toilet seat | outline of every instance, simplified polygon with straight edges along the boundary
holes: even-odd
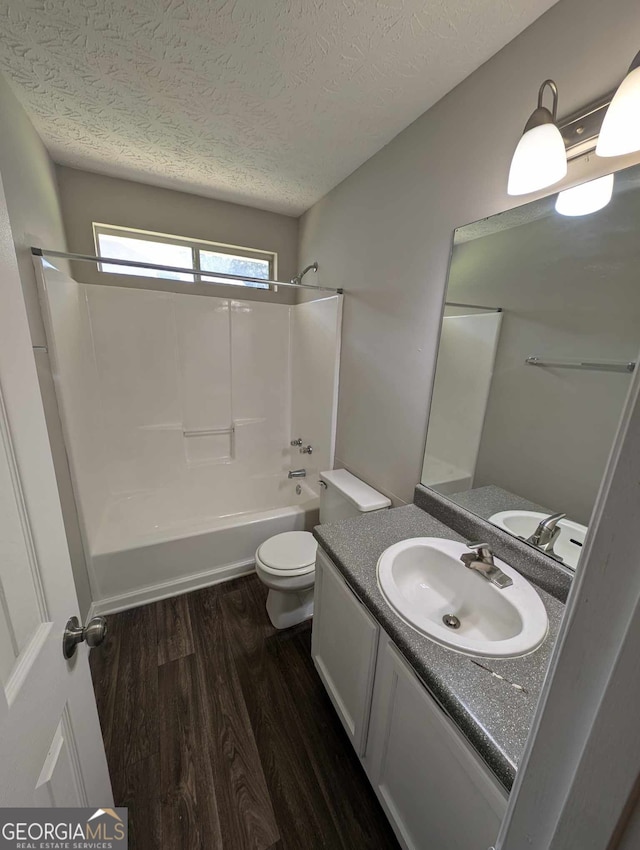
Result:
[[[315,563],[317,544],[311,532],[294,531],[281,533],[270,538],[259,547],[256,553],[256,560],[264,571],[272,575],[281,577],[305,575],[315,570]]]

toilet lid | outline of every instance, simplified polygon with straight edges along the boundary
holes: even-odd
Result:
[[[300,569],[315,564],[317,544],[311,532],[285,532],[274,536],[261,545],[258,551],[259,558],[266,566],[284,571]]]

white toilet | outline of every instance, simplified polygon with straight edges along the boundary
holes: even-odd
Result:
[[[261,544],[256,553],[256,571],[259,578],[269,589],[266,607],[271,623],[278,629],[288,628],[309,618],[313,613],[313,591],[315,576],[315,563],[317,544],[312,534],[305,531],[293,531],[275,535]],[[357,516],[369,512],[390,508],[390,500],[344,469],[321,472],[320,524]]]

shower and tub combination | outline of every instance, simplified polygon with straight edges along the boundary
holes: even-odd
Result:
[[[44,251],[34,253],[49,351],[79,517],[95,612],[114,611],[209,584],[252,570],[257,546],[279,532],[309,529],[318,520],[319,472],[333,467],[342,302],[342,292],[304,284],[272,282],[279,300],[238,287],[237,299],[214,283],[191,288],[182,283],[161,292],[150,283],[119,285],[84,284],[68,275],[63,261],[81,257]]]

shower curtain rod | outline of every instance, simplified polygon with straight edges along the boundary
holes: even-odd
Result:
[[[498,313],[503,312],[503,308],[483,305],[478,305],[465,303],[451,302],[445,302],[445,307],[447,306],[461,308],[470,308],[488,311],[489,312],[496,312]]]
[[[60,258],[75,261],[130,267],[172,272],[182,274],[189,274],[195,277],[207,277],[214,276],[225,280],[266,284],[271,288],[280,286],[290,288],[332,292],[338,294],[343,294],[343,289],[309,284],[287,282],[216,272],[210,272],[190,268],[178,267],[128,260],[71,253],[32,247],[30,252],[35,256]],[[224,285],[223,281],[217,280],[206,280],[205,284]]]

